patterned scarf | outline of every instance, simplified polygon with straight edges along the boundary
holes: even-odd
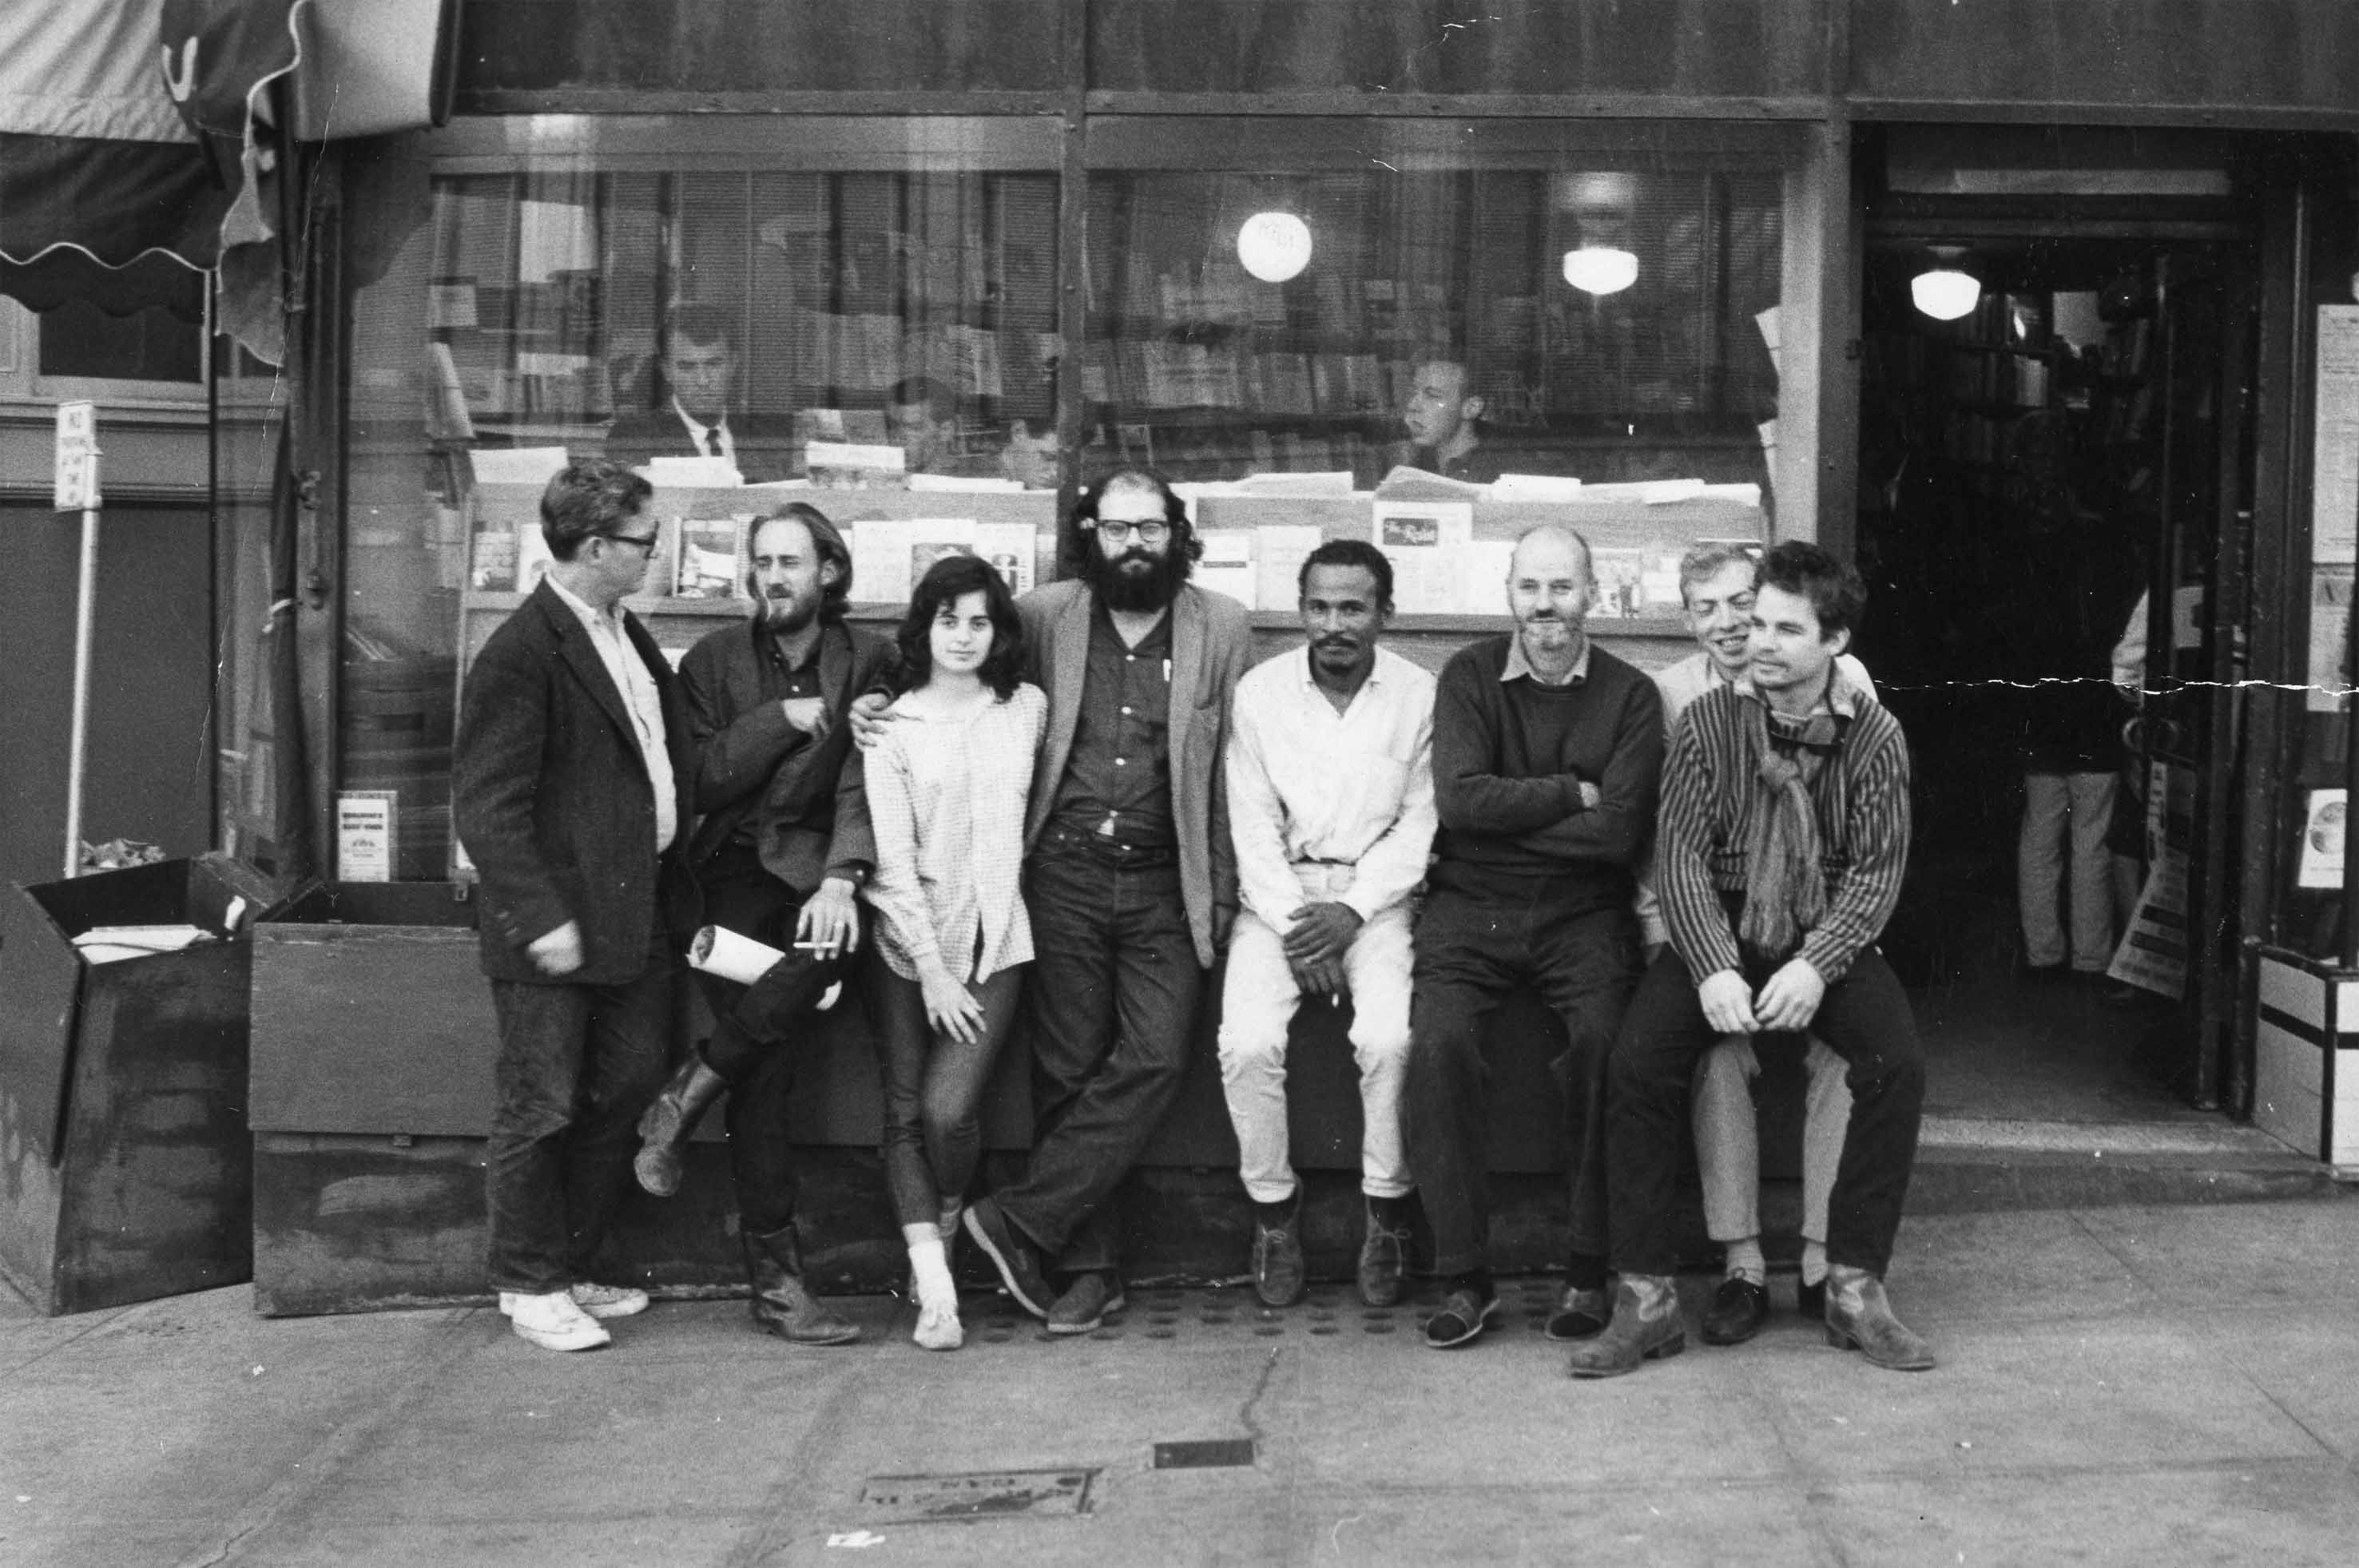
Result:
[[[1771,713],[1766,702],[1757,698],[1741,702],[1747,738],[1755,759],[1757,786],[1748,809],[1745,834],[1747,887],[1738,936],[1756,952],[1775,962],[1791,954],[1824,915],[1827,898],[1820,834],[1810,789],[1830,758],[1841,750],[1842,721],[1827,713],[1799,720]]]

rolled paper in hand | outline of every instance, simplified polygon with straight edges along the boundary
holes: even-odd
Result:
[[[723,928],[708,925],[699,930],[690,944],[687,960],[692,968],[740,985],[752,985],[788,955],[780,950]],[[817,1005],[820,1010],[831,1009],[841,996],[842,985],[832,985]]]

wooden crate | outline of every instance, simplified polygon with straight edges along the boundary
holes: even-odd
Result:
[[[7,1172],[0,1201],[0,1270],[42,1312],[72,1312],[242,1282],[251,1272],[251,1162],[246,1115],[250,945],[243,937],[94,965],[75,952],[71,939],[97,926],[186,922],[221,931],[233,898],[261,904],[267,891],[231,863],[212,858],[171,861],[16,889],[0,912],[0,1153]]]

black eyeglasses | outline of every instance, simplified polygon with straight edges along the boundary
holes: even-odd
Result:
[[[643,559],[651,559],[653,551],[660,540],[660,533],[647,536],[605,535],[599,537],[610,542],[636,547],[642,551]]]
[[[1161,544],[1170,535],[1170,527],[1166,521],[1157,520],[1132,522],[1102,519],[1093,525],[1096,531],[1118,544],[1134,535],[1142,542],[1148,545]]]

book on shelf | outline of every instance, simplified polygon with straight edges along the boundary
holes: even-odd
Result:
[[[1204,549],[1190,579],[1200,587],[1229,595],[1249,609],[1259,607],[1259,586],[1256,556],[1256,530],[1246,528],[1205,530],[1198,536]],[[1280,608],[1293,601],[1289,599],[1270,608]]]
[[[1473,503],[1468,500],[1430,501],[1378,496],[1372,503],[1371,541],[1387,556],[1394,569],[1394,605],[1404,614],[1447,614],[1457,610],[1461,600],[1459,555],[1473,540]]]
[[[677,561],[672,595],[684,598],[723,599],[745,596],[745,585],[741,572],[745,530],[755,518],[752,513],[716,518],[681,518],[677,527]]]
[[[1251,606],[1276,609],[1288,608],[1299,603],[1299,582],[1302,562],[1324,539],[1323,530],[1316,524],[1305,525],[1264,525],[1253,530],[1256,589],[1253,598],[1245,602]]]

